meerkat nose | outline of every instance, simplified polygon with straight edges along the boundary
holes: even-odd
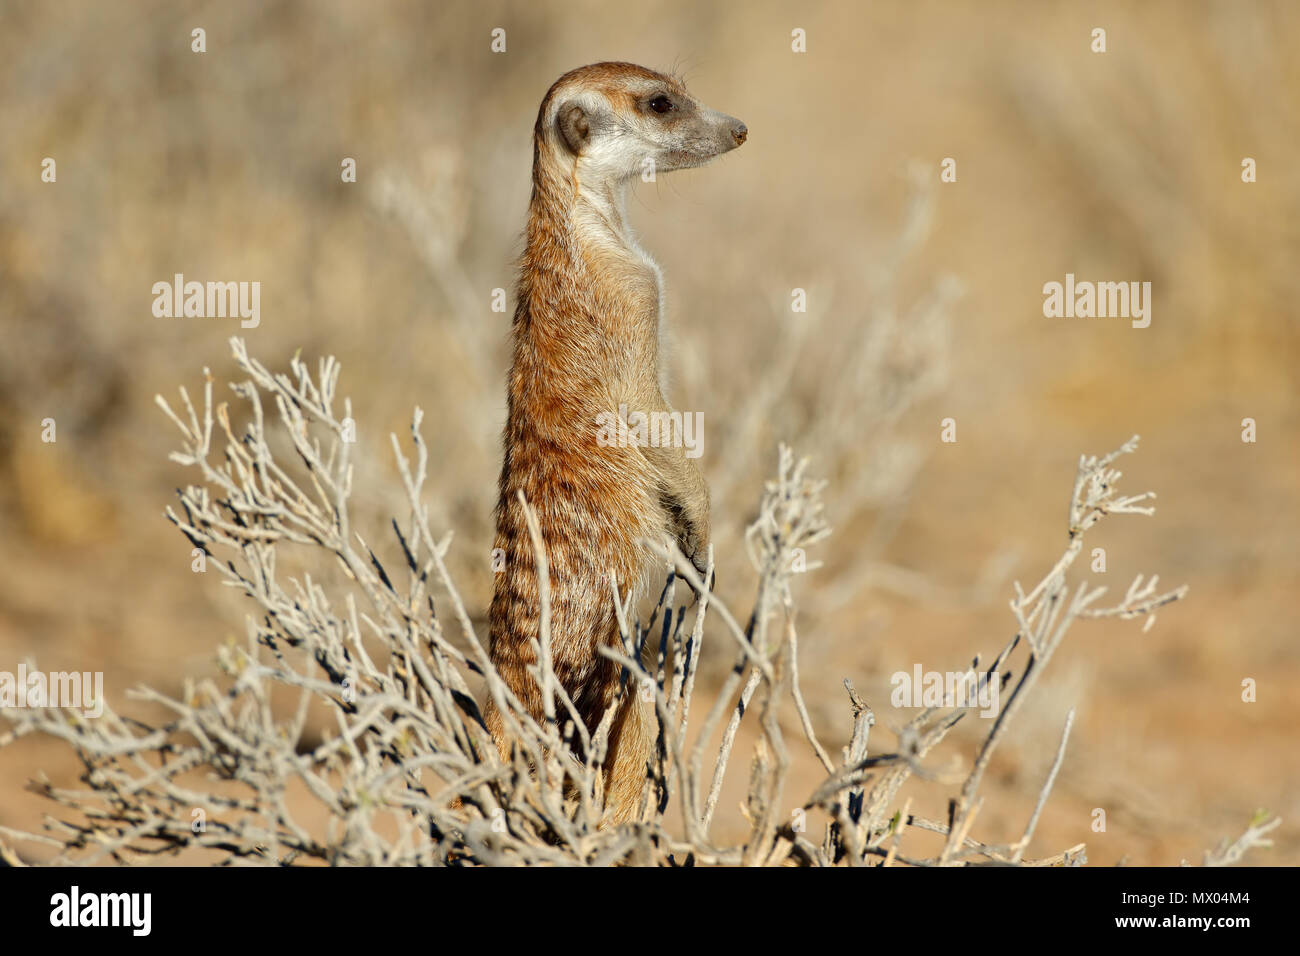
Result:
[[[742,144],[747,140],[747,126],[743,123],[739,121],[731,131],[731,133],[737,147]]]

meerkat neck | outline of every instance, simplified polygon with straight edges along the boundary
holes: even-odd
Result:
[[[613,242],[628,247],[635,246],[627,217],[627,198],[628,186],[626,181],[601,183],[590,187],[580,182],[575,202],[576,219],[585,228],[580,231],[594,234],[589,237]]]
[[[593,244],[622,246],[631,249],[636,247],[627,216],[627,197],[629,182],[625,179],[588,181],[574,165],[562,163],[551,149],[541,149],[535,162],[532,223],[548,230],[559,230],[567,241],[573,243],[575,250],[589,247]]]

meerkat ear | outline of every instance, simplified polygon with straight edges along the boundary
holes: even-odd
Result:
[[[570,102],[561,106],[557,115],[557,125],[561,136],[568,148],[576,155],[580,155],[590,137],[591,129],[586,111],[579,104]]]

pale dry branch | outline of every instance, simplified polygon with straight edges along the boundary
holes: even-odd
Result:
[[[328,357],[313,372],[295,356],[287,374],[271,373],[236,338],[231,350],[244,379],[231,388],[244,413],[239,423],[207,372],[199,404],[182,388],[179,410],[157,399],[182,441],[172,458],[196,475],[167,516],[228,584],[252,602],[244,639],[219,649],[220,680],[188,681],[177,698],[144,688],[131,696],[168,716],[156,725],[129,718],[108,705],[97,719],[67,708],[15,710],[0,745],[37,732],[72,745],[84,765],[84,791],[31,784],[57,808],[41,834],[4,833],[49,851],[54,863],[139,862],[186,850],[208,851],[218,863],[273,865],[314,861],[347,865],[520,865],[705,864],[796,865],[1070,864],[1082,862],[1082,846],[1037,861],[1022,861],[1063,762],[1072,715],[1024,833],[1012,842],[990,843],[973,838],[981,780],[1012,719],[1072,624],[1080,618],[1144,618],[1186,594],[1140,577],[1113,607],[1100,604],[1104,589],[1068,579],[1084,534],[1107,514],[1151,514],[1150,495],[1117,496],[1115,458],[1136,448],[1136,438],[1109,456],[1082,459],[1070,502],[1067,549],[1038,584],[1011,601],[1016,631],[982,675],[1009,690],[965,777],[954,779],[927,759],[969,708],[927,708],[900,730],[894,751],[868,753],[874,713],[846,680],[852,719],[837,761],[818,738],[799,683],[795,590],[819,567],[806,554],[829,534],[820,499],[825,488],[784,445],[744,540],[757,577],[756,597],[744,621],[712,590],[713,554],[703,575],[681,554],[649,541],[668,578],[647,624],[614,592],[622,646],[600,650],[623,666],[627,680],[595,732],[590,733],[552,669],[546,543],[528,501],[523,503],[541,586],[535,670],[545,710],[536,721],[497,672],[446,567],[451,533],[434,531],[425,497],[429,461],[419,408],[414,411],[409,446],[391,440],[407,503],[406,521],[393,520],[386,559],[349,516],[354,477],[351,405],[338,395],[339,364]],[[613,713],[627,692],[651,697],[660,727],[636,822],[602,826],[603,765]],[[721,844],[713,834],[719,800],[745,721],[752,721],[743,839]],[[960,786],[945,824],[931,824],[894,800],[912,775]],[[782,718],[794,721],[827,777],[787,811],[785,793],[791,758]],[[705,636],[726,641],[733,663],[697,728],[691,718]],[[491,698],[517,744],[502,760],[479,706]],[[943,850],[929,859],[907,851],[913,830],[945,834]],[[1255,828],[1212,859],[1232,862],[1263,840],[1272,824]],[[815,843],[788,820],[810,812],[826,817],[825,837]],[[678,578],[691,585],[693,601],[676,604]],[[308,715],[323,708],[329,719],[319,731]],[[1010,663],[1018,650],[1027,656],[1014,679]]]

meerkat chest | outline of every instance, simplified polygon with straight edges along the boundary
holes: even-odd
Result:
[[[632,270],[637,274],[639,283],[642,287],[642,292],[646,299],[645,306],[652,311],[657,334],[662,334],[664,306],[664,282],[663,273],[657,262],[632,240],[629,244],[629,255],[632,260]]]
[[[663,306],[663,276],[658,264],[639,247],[629,244],[603,246],[593,258],[594,281],[611,331],[622,331],[642,339],[653,335],[656,345],[662,332]]]

